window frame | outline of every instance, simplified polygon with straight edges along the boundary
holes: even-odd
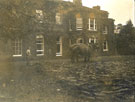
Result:
[[[55,18],[56,24],[61,25],[62,23],[62,18],[61,13],[56,13]]]
[[[70,18],[68,24],[69,22],[69,31],[72,31],[72,26]]]
[[[88,21],[88,30],[93,31],[97,31],[97,26],[96,19],[94,18],[89,18]],[[91,22],[93,19],[93,27],[91,27]]]
[[[108,34],[108,26],[104,25],[103,28],[103,34]]]
[[[82,38],[78,38],[76,41],[76,43],[84,43],[84,39]],[[79,41],[83,40],[82,41],[82,42]]]
[[[56,56],[62,56],[62,52],[63,54],[62,49],[62,37],[58,37],[56,40]],[[60,52],[57,52],[57,47],[59,44],[59,47],[60,49],[59,48]],[[58,39],[60,40],[57,40]]]
[[[43,17],[44,19],[43,10],[41,10],[37,9],[36,12],[36,18],[38,19],[39,23],[43,23]]]
[[[76,17],[76,30],[82,30],[83,28],[83,18],[79,17]]]
[[[91,43],[96,44],[97,42],[97,38],[93,37],[89,38],[89,43]],[[92,43],[92,41],[93,41],[93,42]]]
[[[69,39],[69,45],[70,47],[73,43],[73,40],[71,39]]]
[[[44,56],[44,36],[42,35],[36,35],[36,51],[36,56]],[[37,46],[40,45],[41,46],[41,50],[39,50]],[[41,43],[37,42],[38,41],[40,41],[38,40],[37,39],[42,39],[42,41],[40,40],[42,42]],[[42,54],[38,54],[38,52],[42,52]]]
[[[21,57],[22,55],[22,39],[15,39],[13,43],[13,53],[14,51],[13,57]],[[19,51],[19,53],[17,55],[16,52]],[[21,50],[16,50],[16,49],[20,49]]]
[[[107,40],[103,42],[103,51],[105,52],[109,51],[108,47],[108,43]]]

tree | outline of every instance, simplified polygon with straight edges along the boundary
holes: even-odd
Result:
[[[126,55],[135,54],[135,28],[134,28],[132,23],[130,19],[128,22],[127,20],[127,24],[123,26],[120,33],[117,38],[117,49],[119,54]]]
[[[0,22],[1,20],[0,25],[0,37],[1,37],[7,40],[8,39],[12,39],[18,37],[25,37],[28,33],[29,32],[32,30],[32,19],[34,16],[32,13],[32,5],[30,1],[24,0],[6,0],[2,2],[0,2]]]

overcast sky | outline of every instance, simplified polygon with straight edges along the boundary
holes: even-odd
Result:
[[[122,23],[122,24],[126,24],[126,23],[130,18],[133,22],[133,0],[82,0],[84,6],[90,7],[97,6],[97,5],[101,6],[101,9],[104,10],[108,11],[109,13],[109,17],[115,19],[115,24]],[[69,1],[73,1],[71,0],[66,0]]]

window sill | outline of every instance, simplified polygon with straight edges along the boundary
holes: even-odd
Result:
[[[63,24],[61,23],[56,23],[56,25],[60,25],[59,26]]]
[[[56,54],[56,56],[62,56],[62,54]]]
[[[88,29],[88,31],[96,31],[98,30],[94,30]]]
[[[13,55],[13,57],[22,57],[22,55]]]
[[[84,30],[81,28],[76,28],[76,30]]]
[[[37,56],[44,56],[44,54],[37,54]]]
[[[107,52],[109,50],[107,49],[105,50],[103,50],[103,52]]]

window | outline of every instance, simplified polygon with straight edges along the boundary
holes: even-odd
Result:
[[[94,31],[98,31],[97,30],[96,20],[93,18],[89,18],[88,25],[88,30]]]
[[[43,56],[44,54],[44,39],[43,35],[37,35],[36,38],[36,43],[37,49],[36,50],[37,56]]]
[[[104,41],[103,44],[103,51],[108,51],[108,45],[107,41]]]
[[[56,24],[62,24],[61,14],[60,13],[56,13]]]
[[[41,10],[36,10],[36,14],[37,20],[40,22],[38,23],[43,23],[43,11]]]
[[[13,43],[13,56],[22,56],[22,40],[18,39],[16,39]]]
[[[77,15],[76,13],[76,30],[82,30],[83,25],[83,21],[79,12]]]
[[[97,43],[97,39],[93,37],[91,38],[89,38],[89,43],[93,43],[93,44]]]
[[[69,46],[73,44],[73,43],[72,39],[69,39]]]
[[[76,18],[76,29],[78,30],[82,30],[83,22],[82,23],[82,18]]]
[[[69,20],[69,31],[72,31],[72,27],[71,20]]]
[[[56,56],[62,56],[62,39],[63,38],[59,37],[55,40],[58,40],[56,41],[57,49]]]
[[[77,41],[77,43],[83,43],[84,42],[82,38],[78,38]]]
[[[116,27],[115,25],[114,32],[115,34],[119,34],[121,31],[122,26],[121,25],[117,25]]]
[[[107,34],[108,32],[108,27],[107,26],[103,26],[103,34]]]

